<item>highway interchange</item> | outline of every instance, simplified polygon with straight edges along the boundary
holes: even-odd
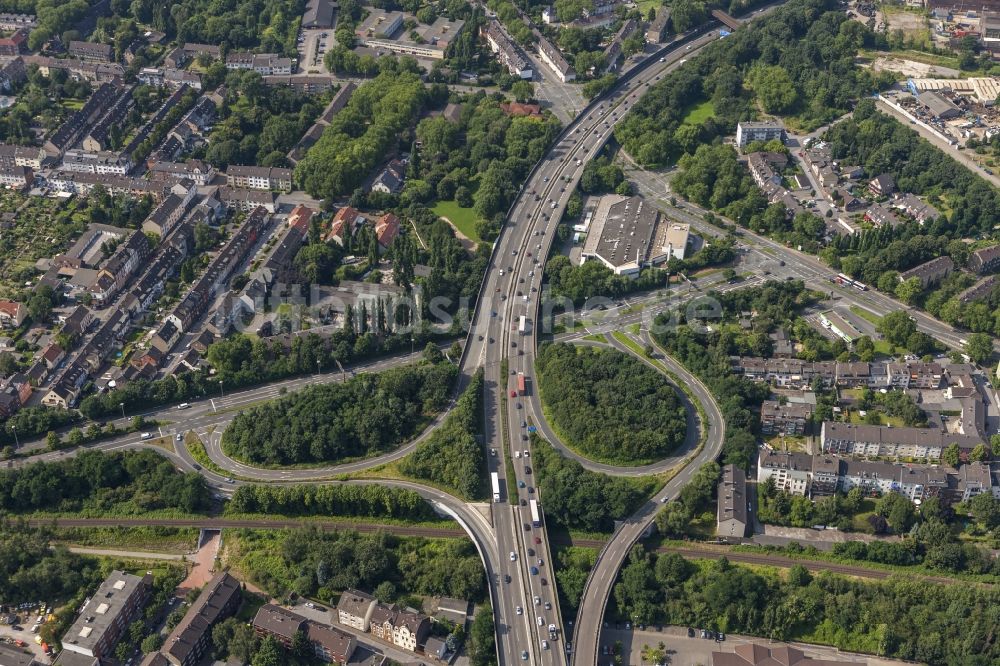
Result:
[[[673,47],[650,58],[606,96],[587,107],[563,133],[526,182],[495,245],[461,361],[461,389],[481,367],[485,374],[483,433],[489,470],[506,479],[511,461],[517,497],[507,497],[508,484],[501,482],[501,501],[488,507],[469,505],[441,491],[405,481],[366,480],[416,491],[442,512],[454,517],[474,541],[485,564],[495,616],[499,664],[597,664],[604,611],[618,572],[630,549],[648,529],[663,501],[673,498],[701,465],[719,457],[726,427],[714,398],[700,380],[663,353],[658,358],[684,385],[705,413],[705,423],[692,418],[689,440],[677,455],[648,467],[622,468],[587,461],[565,447],[545,421],[533,379],[543,270],[564,208],[583,171],[645,89],[684,58],[717,38],[714,32],[680,38]],[[533,499],[545,503],[536,491],[526,425],[536,424],[545,440],[593,470],[611,474],[645,474],[680,467],[667,484],[619,527],[603,546],[588,579],[573,627],[563,627],[546,528],[532,526],[526,503]],[[245,482],[321,483],[336,475],[359,471],[406,456],[445,416],[447,409],[416,439],[397,450],[375,459],[314,469],[274,470],[246,466],[225,456],[219,444],[220,434],[239,408],[313,384],[343,379],[340,372],[305,377],[195,402],[183,414],[174,408],[151,411],[143,416],[169,425],[160,430],[166,438],[186,430],[200,434],[212,462],[233,475],[229,477],[201,467],[182,443],[166,453],[183,469],[197,469],[223,496]],[[879,314],[903,308],[899,303],[881,294],[838,287],[828,282],[832,272],[815,258],[744,230],[741,241],[760,263],[774,267],[775,278],[792,277]],[[721,235],[723,231],[703,221],[704,211],[686,203],[668,204],[669,188],[663,176],[640,170],[629,174],[642,193],[676,219],[688,222],[702,235]],[[587,331],[620,330],[633,323],[648,323],[649,317],[671,304],[650,298],[637,311],[625,307],[605,313]],[[960,347],[961,333],[927,315],[911,311],[921,329],[952,347]],[[760,282],[760,275],[740,284],[722,285],[718,276],[675,288],[675,296],[688,295],[704,288],[735,289]],[[150,446],[133,433],[90,447],[104,450]],[[353,371],[376,371],[417,360],[420,354],[409,354],[358,366]],[[512,394],[519,371],[529,378],[527,396]],[[62,450],[19,460],[14,464],[75,454]],[[554,338],[577,342],[585,333],[571,330]],[[654,344],[646,329],[635,340],[643,345]],[[558,640],[551,639],[547,626],[556,624]],[[528,318],[524,334],[517,327],[521,316]],[[572,636],[573,652],[567,656],[566,643]]]

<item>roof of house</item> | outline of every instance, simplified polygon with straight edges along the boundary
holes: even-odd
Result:
[[[351,656],[355,643],[354,636],[329,626],[324,625],[308,620],[306,629],[308,640],[318,644],[341,661],[345,661]]]
[[[337,605],[337,610],[356,617],[364,617],[367,613],[370,606],[375,600],[373,596],[361,591],[354,589],[347,589],[342,593]]]
[[[302,630],[306,618],[273,604],[264,604],[258,611],[253,620],[253,625],[265,632],[291,640],[298,631]]]
[[[231,603],[234,596],[239,596],[241,589],[240,581],[226,572],[219,572],[207,583],[193,604],[165,641],[162,650],[176,658],[181,663],[185,663],[188,657],[196,648],[201,639],[221,617],[224,610],[232,607]]]
[[[375,230],[379,245],[383,247],[389,247],[399,234],[400,228],[400,221],[398,217],[391,213],[385,213],[376,223]]]
[[[718,487],[717,510],[718,521],[735,520],[745,525],[747,521],[746,477],[743,470],[732,464],[728,464],[723,467],[721,480]]]

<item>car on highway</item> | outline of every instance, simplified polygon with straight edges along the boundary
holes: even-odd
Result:
[[[538,575],[539,571],[536,566],[531,566],[529,570],[532,576],[533,575]],[[526,527],[529,524],[525,523]],[[530,525],[529,528],[530,530]]]
[[[536,622],[538,626],[544,626],[544,618],[540,616],[536,616]]]
[[[527,661],[528,659],[528,652],[524,649],[521,653],[521,657],[522,661]]]
[[[523,452],[524,457],[529,457],[529,450],[525,449]]]
[[[141,433],[140,439],[143,440],[147,440],[152,439],[153,435],[152,433],[148,432],[143,432],[145,433]]]
[[[179,404],[177,408],[179,410],[183,410],[188,409],[191,407],[190,403],[185,402],[180,404]]]
[[[523,615],[523,609],[521,606],[517,606],[516,609],[516,614],[519,615]]]
[[[544,605],[545,610],[551,610],[552,607],[550,602],[545,600]]]
[[[534,539],[536,545],[541,544],[541,538],[537,536]]]
[[[519,480],[518,483],[518,487],[522,489],[526,487],[526,483],[522,480]]]
[[[181,433],[177,433],[175,437],[175,441],[177,442],[181,442],[183,440],[183,436]]]
[[[516,553],[514,551],[510,551],[509,556],[510,561],[516,561],[517,557]]]
[[[534,603],[535,606],[539,606],[541,604],[541,600],[540,596],[536,595],[535,595],[533,599]]]
[[[541,644],[543,650],[547,650],[549,649],[549,645],[547,640],[543,640],[542,639]]]

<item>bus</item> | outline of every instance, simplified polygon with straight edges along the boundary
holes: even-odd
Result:
[[[501,501],[499,481],[498,474],[497,472],[491,472],[491,481],[493,497],[493,501],[497,503]]]
[[[518,330],[521,335],[526,334],[527,330],[527,316],[521,315],[519,319],[519,323]]]
[[[537,500],[531,499],[529,502],[532,524],[535,527],[541,527],[541,519],[538,506]]]
[[[517,385],[518,395],[522,396],[526,395],[526,378],[523,372],[519,372],[517,376]]]

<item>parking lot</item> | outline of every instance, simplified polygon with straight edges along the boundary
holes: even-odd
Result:
[[[41,609],[36,605],[29,608],[15,608],[8,612],[0,613],[0,636],[0,640],[16,646],[26,650],[30,650],[36,659],[45,664],[50,663],[50,659],[45,654],[39,644],[35,642],[37,631],[32,631],[39,619],[45,620],[45,617],[40,617]],[[10,623],[11,615],[17,618],[15,625]]]
[[[773,641],[761,638],[727,635],[725,641],[719,642],[709,639],[700,638],[700,633],[696,631],[694,637],[688,637],[686,627],[663,627],[663,631],[656,631],[656,627],[648,627],[644,630],[615,630],[613,626],[602,631],[601,644],[613,648],[615,641],[622,641],[622,663],[637,666],[652,663],[642,659],[643,652],[650,648],[655,649],[663,642],[669,666],[692,666],[712,664],[712,652],[732,653],[738,645],[752,642],[774,648],[787,645],[800,649],[809,657],[850,662],[872,666],[902,666],[904,662],[845,652],[830,647]],[[598,666],[613,664],[613,656],[603,656],[603,650],[599,650]]]
[[[299,68],[303,73],[322,74],[327,72],[324,63],[325,54],[334,44],[333,29],[308,29],[301,32],[302,41],[298,45],[299,55]]]

